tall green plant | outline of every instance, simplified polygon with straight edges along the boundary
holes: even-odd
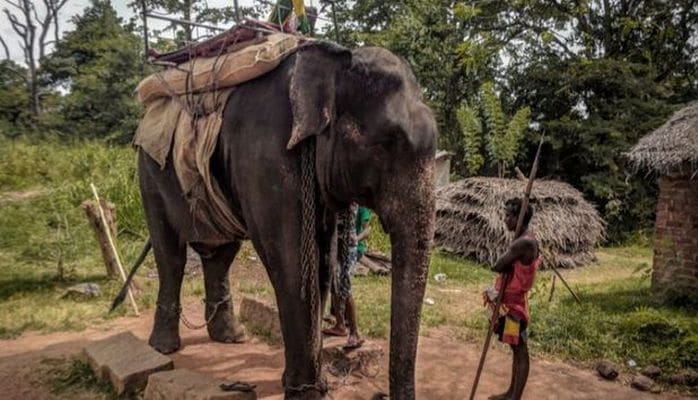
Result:
[[[468,172],[474,175],[478,173],[485,163],[485,159],[481,153],[482,139],[482,124],[476,110],[469,106],[465,105],[461,105],[457,112],[457,119],[463,135],[463,147],[465,154],[465,161]]]
[[[507,117],[503,110],[500,98],[496,93],[492,82],[485,82],[480,91],[482,112],[484,116],[484,122],[479,116],[476,110],[468,106],[461,106],[457,112],[457,117],[463,136],[463,147],[465,154],[465,161],[469,174],[477,174],[484,165],[484,158],[481,152],[483,141],[490,161],[496,168],[499,177],[503,177],[506,171],[515,161],[527,128],[530,122],[530,109],[526,107],[517,110],[513,117],[507,122]],[[487,132],[483,135],[483,125],[487,126]]]

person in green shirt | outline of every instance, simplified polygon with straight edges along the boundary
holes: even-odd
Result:
[[[339,267],[337,271],[336,284],[333,285],[332,302],[332,312],[335,319],[335,326],[323,330],[324,334],[332,336],[346,336],[348,327],[348,338],[344,349],[354,349],[360,347],[364,341],[359,337],[356,315],[356,310],[351,289],[351,277],[354,272],[356,263],[366,252],[367,248],[366,239],[370,231],[368,224],[370,213],[368,209],[352,204],[349,208],[338,213],[337,222],[337,253]]]
[[[363,255],[365,255],[368,248],[366,240],[370,232],[369,219],[370,221],[370,211],[368,208],[359,206],[356,218],[356,231],[358,244],[357,245],[357,261],[361,259]]]

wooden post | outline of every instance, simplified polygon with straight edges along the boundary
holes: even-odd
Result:
[[[99,244],[103,259],[105,264],[107,275],[110,279],[118,279],[119,275],[117,260],[111,249],[105,228],[103,224],[99,208],[95,200],[87,200],[82,203],[81,207],[85,212],[88,219],[95,233],[96,238]],[[103,200],[101,203],[108,226],[108,230],[112,235],[116,235],[117,230],[116,223],[116,216],[115,205]]]
[[[114,258],[115,258],[118,271],[125,283],[127,278],[119,257],[117,249],[114,242],[112,233],[110,231],[106,226],[107,220],[104,209],[101,205],[102,203],[97,192],[96,186],[92,182],[90,185],[95,198],[98,211],[101,219],[104,232],[107,238],[109,247]],[[133,293],[130,287],[128,287],[127,292],[136,317],[140,315]]]

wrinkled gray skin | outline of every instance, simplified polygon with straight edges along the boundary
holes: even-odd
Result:
[[[391,239],[393,268],[391,300],[390,391],[391,399],[413,399],[415,395],[414,372],[421,308],[424,294],[434,222],[433,167],[437,129],[432,113],[422,101],[419,86],[407,63],[381,48],[362,48],[350,51],[325,43],[317,43],[287,58],[277,69],[234,90],[225,109],[222,128],[210,168],[235,213],[240,216],[272,282],[279,310],[285,349],[286,368],[283,377],[286,399],[323,399],[320,359],[320,295],[312,303],[301,298],[300,236],[301,232],[300,172],[301,148],[315,139],[318,192],[318,244],[320,252],[320,272],[314,287],[326,292],[329,280],[327,258],[335,211],[354,200],[375,210]],[[169,159],[163,170],[143,151],[139,152],[140,185],[159,275],[160,283],[154,326],[149,343],[163,354],[175,351],[180,347],[177,311],[185,261],[185,242],[202,254],[207,301],[214,303],[229,294],[228,269],[241,244],[218,236],[193,220]],[[215,314],[207,331],[214,341],[239,342],[245,334],[234,318],[230,301]],[[207,318],[214,311],[212,306],[206,307]]]

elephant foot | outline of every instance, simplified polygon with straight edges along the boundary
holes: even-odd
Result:
[[[151,347],[163,354],[169,354],[175,352],[181,348],[181,341],[179,333],[179,320],[180,310],[178,306],[163,307],[159,304],[156,310],[154,327],[148,342]]]
[[[231,310],[232,304],[228,302],[215,309],[214,307],[207,307],[206,317],[209,318],[211,311],[216,313],[207,325],[209,336],[213,341],[224,343],[245,343],[248,339],[245,327],[237,320]]]
[[[168,354],[173,353],[180,349],[181,345],[181,341],[178,332],[166,331],[162,331],[154,330],[151,334],[149,341],[149,345],[157,351],[163,354]]]
[[[247,342],[248,338],[244,325],[240,324],[229,324],[226,326],[219,328],[211,322],[208,329],[209,337],[214,341],[224,343],[233,343],[238,344]]]

